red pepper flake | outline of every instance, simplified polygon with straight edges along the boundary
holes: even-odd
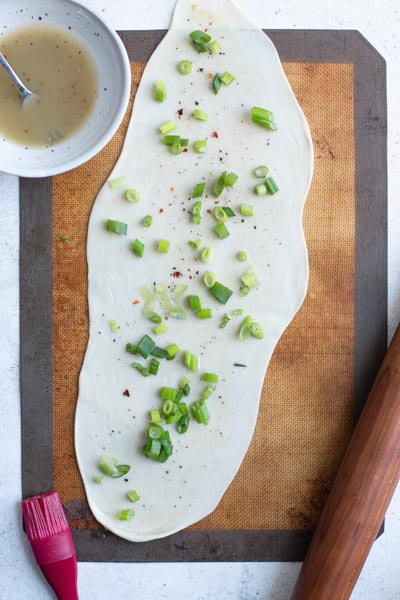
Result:
[[[188,152],[188,148],[185,147],[183,150],[184,154],[186,152]]]
[[[179,118],[183,115],[184,109],[182,108],[178,110],[177,113],[179,117]]]
[[[163,207],[162,209],[161,207],[159,210],[159,213],[163,213],[164,211]]]
[[[207,213],[210,214],[212,214],[212,210],[211,209],[207,209]]]
[[[212,73],[208,73],[207,76],[210,80],[213,76],[213,74]]]
[[[218,205],[219,203],[218,199],[217,201],[216,199],[214,202],[215,205]]]
[[[175,187],[171,187],[170,190],[171,192],[175,191]]]
[[[135,305],[139,305],[140,303],[141,302],[137,299],[133,301],[132,304]]]
[[[208,28],[207,28],[203,30],[206,32],[208,32]]]
[[[178,278],[182,276],[182,273],[178,271],[174,271],[172,275],[174,278]]]
[[[211,137],[218,138],[219,136],[217,131],[214,131],[211,133]]]
[[[123,392],[123,396],[130,397],[130,393],[128,389],[125,389]]]

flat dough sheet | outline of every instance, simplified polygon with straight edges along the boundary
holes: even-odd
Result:
[[[125,176],[142,197],[138,204],[127,203],[122,192],[112,191],[106,183],[95,201],[89,224],[88,243],[90,337],[81,373],[75,427],[76,454],[90,507],[96,519],[115,534],[132,541],[145,541],[173,534],[213,512],[241,464],[253,434],[265,372],[277,342],[304,300],[308,278],[308,260],[302,225],[302,211],[312,178],[313,154],[310,130],[287,80],[272,41],[240,13],[230,0],[205,0],[194,6],[192,0],[178,0],[171,27],[147,65],[135,98],[134,109],[123,150],[110,178]],[[198,294],[213,311],[213,319],[201,320],[191,314],[183,321],[168,319],[168,332],[156,340],[163,347],[173,343],[200,356],[200,373],[190,373],[184,366],[180,356],[173,362],[162,361],[157,377],[143,377],[130,366],[135,358],[124,350],[128,342],[137,343],[146,332],[154,338],[152,323],[143,318],[142,305],[133,304],[143,284],[152,289],[155,282],[168,284],[171,297],[177,284],[186,283],[190,294]],[[197,399],[205,385],[200,376],[204,371],[219,373],[220,380],[216,391],[208,402],[212,418],[207,426],[199,425],[192,419],[188,432],[181,436],[169,425],[174,447],[173,455],[164,465],[145,458],[142,451],[151,408],[160,408],[159,390],[161,386],[176,387],[181,376],[190,375],[192,388],[189,403]],[[219,198],[221,206],[231,206],[237,214],[227,223],[231,236],[220,241],[213,231],[216,219],[206,211],[215,207],[211,186],[223,170],[239,174],[239,181]],[[240,307],[264,328],[264,339],[237,340],[241,319],[232,320],[225,329],[218,328],[224,314]],[[190,139],[189,151],[175,157],[160,141],[158,126],[174,118],[178,125],[177,134]],[[110,455],[132,468],[128,475],[119,479],[107,478],[102,486],[94,482],[101,456]],[[257,198],[254,193],[254,167],[265,163],[281,189],[276,195]],[[210,269],[221,282],[236,292],[224,307],[207,292],[201,278]],[[195,29],[207,29],[212,38],[221,41],[220,53],[197,53],[187,35]],[[250,107],[261,106],[273,111],[279,129],[273,133],[251,122]],[[207,181],[201,225],[195,226],[190,219],[194,184]],[[261,285],[245,297],[239,296],[240,277],[250,265],[256,272]],[[204,265],[187,241],[200,237],[214,252],[212,262]],[[233,73],[236,81],[214,95],[208,73]],[[107,233],[105,225],[108,218],[128,223],[128,237]],[[159,79],[166,81],[169,98],[160,104],[154,100],[154,83]],[[182,58],[193,61],[193,73],[183,77],[176,68]],[[144,258],[135,257],[131,249],[135,237],[145,243]],[[237,207],[242,203],[254,205],[255,217],[242,218]],[[192,143],[207,138],[208,150],[204,155],[194,153]],[[133,521],[118,521],[119,511],[128,508],[136,510]],[[171,241],[169,254],[159,254],[156,250],[159,238]],[[208,112],[208,122],[201,122],[191,116],[195,107]],[[142,499],[131,506],[126,495],[132,488],[138,491]],[[234,258],[240,249],[248,252],[249,263],[241,263]],[[153,225],[148,230],[140,224],[147,213],[153,217]],[[110,332],[109,320],[115,319],[120,327],[117,334]],[[234,363],[245,363],[247,368],[234,367]]]

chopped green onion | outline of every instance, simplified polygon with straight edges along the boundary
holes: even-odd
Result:
[[[168,416],[171,414],[173,414],[175,404],[174,403],[172,400],[168,399],[163,404],[163,406],[162,411],[164,416]]]
[[[132,363],[132,367],[136,369],[142,376],[147,377],[150,375],[150,372],[148,368],[140,364],[141,363],[136,363]]]
[[[168,330],[168,326],[164,323],[160,323],[153,328],[153,331],[155,335],[160,335],[164,334]]]
[[[117,333],[119,328],[118,324],[116,320],[110,320],[110,328],[112,333]]]
[[[250,291],[250,287],[248,286],[242,286],[239,291],[240,295],[242,296],[246,296],[248,295]]]
[[[126,351],[132,354],[138,354],[138,351],[137,346],[131,343],[127,343],[126,347]]]
[[[193,241],[189,241],[188,244],[193,248],[197,250],[198,250],[201,245],[202,241],[202,239],[201,238],[197,238],[197,239]]]
[[[233,310],[231,314],[233,315],[231,316],[237,317],[242,315],[244,311],[242,310],[244,309],[237,309]]]
[[[119,514],[119,520],[124,521],[128,521],[133,519],[134,515],[134,511],[131,509],[125,509],[127,510],[122,510]]]
[[[164,400],[170,400],[174,402],[175,401],[178,394],[178,390],[174,388],[167,387],[163,386],[160,390],[159,394],[161,399]]]
[[[239,332],[239,339],[240,341],[244,341],[249,338],[249,337],[251,333],[251,328],[252,320],[251,316],[247,316],[243,321],[240,327]]]
[[[190,384],[190,380],[188,377],[184,376],[180,378],[179,382],[179,386],[182,390],[185,396],[189,394],[185,394],[184,389],[186,386]]]
[[[209,51],[213,54],[216,54],[220,48],[221,46],[221,44],[217,41],[215,40],[211,42],[208,47]]]
[[[130,465],[117,465],[117,467],[118,473],[111,476],[114,478],[119,478],[127,474],[130,470]]]
[[[226,212],[222,207],[218,206],[217,205],[214,209],[213,213],[216,220],[222,223],[226,222],[228,218],[228,216]]]
[[[217,95],[221,87],[222,83],[222,81],[220,76],[217,72],[213,79],[212,83],[214,94]]]
[[[108,219],[106,225],[106,227],[107,231],[115,233],[121,235],[127,235],[127,233],[128,225],[122,222],[114,220]]]
[[[151,422],[154,424],[160,423],[161,421],[161,415],[159,410],[156,410],[154,409],[150,411]]]
[[[201,184],[196,184],[192,195],[193,198],[197,198],[202,197],[204,190],[205,187],[205,183],[199,183]]]
[[[187,75],[191,73],[192,71],[192,62],[188,60],[181,60],[177,66],[179,73],[183,75]]]
[[[203,206],[202,202],[200,201],[196,201],[198,202],[195,202],[192,208],[192,219],[194,224],[199,225],[201,221],[201,214]]]
[[[140,241],[137,239],[135,239],[132,246],[132,250],[135,255],[141,258],[143,257],[144,251],[144,244]]]
[[[190,387],[189,383],[187,383],[183,386],[182,391],[185,396],[188,396],[190,393]]]
[[[229,207],[223,207],[224,212],[225,212],[228,217],[232,217],[236,216],[235,212]]]
[[[255,186],[254,190],[257,196],[259,197],[267,195],[267,188],[264,182]]]
[[[189,414],[185,414],[181,415],[177,423],[176,429],[179,434],[183,434],[186,433],[190,423],[190,418]]]
[[[179,402],[178,406],[181,413],[182,414],[188,414],[188,411],[187,404],[183,402]]]
[[[252,322],[250,328],[250,332],[252,336],[257,338],[258,339],[263,339],[264,335],[262,328],[260,324],[255,322]]]
[[[153,219],[152,216],[148,215],[146,215],[143,220],[142,222],[143,226],[147,228],[151,227]]]
[[[180,349],[175,343],[170,345],[166,348],[167,354],[167,360],[173,360],[177,355],[180,351]]]
[[[231,320],[228,314],[226,313],[225,313],[222,319],[220,326],[220,328],[225,328],[229,321]]]
[[[158,252],[161,253],[167,254],[169,250],[170,244],[171,243],[167,240],[161,239],[158,244]]]
[[[207,149],[207,141],[205,140],[202,140],[194,142],[194,149],[196,153],[206,153]]]
[[[242,204],[244,203],[240,204],[240,212],[242,215],[247,217],[254,216],[254,210],[252,205]]]
[[[156,324],[158,324],[162,322],[162,317],[158,314],[155,312],[150,312],[146,317],[147,319]]]
[[[239,176],[232,172],[226,176],[226,186],[231,187],[233,187],[238,180],[239,178]]]
[[[203,278],[204,283],[207,288],[211,288],[216,282],[216,278],[214,274],[211,272],[206,272]]]
[[[136,502],[140,500],[140,497],[138,493],[134,490],[133,490],[129,492],[128,491],[127,495],[130,501],[132,502]]]
[[[160,358],[162,359],[167,357],[168,356],[168,352],[164,349],[157,346],[155,346],[150,354],[158,358]]]
[[[207,51],[207,44],[195,42],[193,42],[194,47],[197,49],[199,53],[203,53]]]
[[[172,455],[173,449],[169,432],[164,430],[162,428],[162,433],[158,439],[153,439],[149,436],[148,429],[147,432],[148,437],[148,441],[143,448],[145,456],[159,462],[163,463]]]
[[[190,352],[185,350],[184,355],[184,365],[189,369],[196,372],[199,368],[199,364],[198,357]]]
[[[163,430],[162,426],[158,423],[151,423],[148,428],[147,430],[147,434],[149,438],[154,439],[159,439],[161,436],[162,438]]]
[[[211,261],[212,259],[213,253],[213,249],[210,247],[204,247],[200,254],[200,258],[202,262],[206,263]]]
[[[215,390],[216,389],[214,385],[209,385],[203,390],[200,396],[200,398],[206,400],[212,395]]]
[[[219,379],[219,378],[218,374],[210,373],[207,372],[203,374],[203,377],[202,377],[205,382],[212,383],[218,383]]]
[[[145,359],[147,359],[149,355],[153,350],[155,346],[155,342],[147,335],[145,335],[141,340],[137,346],[137,353],[138,353]]]
[[[204,308],[197,311],[197,314],[198,318],[203,319],[212,318],[212,309],[208,308]]]
[[[239,251],[236,256],[237,260],[241,262],[245,262],[248,260],[248,256],[246,252],[244,251]]]
[[[249,287],[250,289],[254,289],[260,286],[258,279],[256,275],[253,271],[247,271],[241,278],[243,285]]]
[[[125,192],[125,199],[129,202],[134,203],[138,203],[140,200],[140,196],[137,190],[131,189],[127,189]]]
[[[93,478],[94,482],[98,484],[101,484],[105,482],[105,480],[102,476],[98,475]]]
[[[206,399],[202,399],[193,403],[191,407],[193,415],[197,423],[206,425],[210,419],[210,415]]]
[[[199,109],[194,109],[193,113],[193,117],[198,120],[206,122],[207,120],[208,122],[208,114],[205,112]]]
[[[218,198],[224,190],[226,186],[226,183],[227,173],[225,170],[219,177],[213,187],[213,191],[215,199],[216,198]]]
[[[184,147],[188,146],[189,142],[189,139],[187,138],[180,138],[179,140],[179,144],[183,147]]]
[[[267,166],[263,165],[256,167],[253,172],[253,175],[257,178],[263,178],[267,175],[269,170]]]
[[[218,223],[214,228],[215,233],[217,234],[220,239],[224,239],[228,237],[230,235],[229,231],[224,223]]]
[[[183,152],[183,148],[181,144],[179,143],[178,143],[170,146],[170,152],[175,155],[179,155]]]
[[[181,416],[182,416],[180,412],[177,412],[177,413],[169,415],[166,419],[166,423],[169,424],[175,423],[180,420]]]
[[[171,120],[171,121],[165,123],[160,126],[160,132],[162,135],[166,135],[171,132],[175,130],[177,127],[175,120]]]
[[[178,135],[164,135],[161,141],[162,144],[169,146],[170,146],[181,143],[180,142],[180,136]]]
[[[272,177],[269,178],[265,180],[265,185],[267,189],[268,194],[272,195],[279,191],[279,188],[276,183]]]
[[[169,298],[167,292],[167,287],[164,283],[160,283],[156,284],[155,289],[156,296],[159,301],[162,308],[167,312],[168,312],[173,309],[173,307],[172,303]]]
[[[113,457],[109,456],[103,456],[100,461],[99,466],[100,470],[106,475],[111,477],[116,473],[118,472],[117,466],[118,462],[118,460]]]
[[[220,283],[219,282],[215,282],[213,286],[210,289],[210,291],[218,301],[225,305],[230,298],[233,293],[233,291],[228,288]]]
[[[172,319],[173,318],[181,320],[185,320],[187,318],[187,314],[183,307],[182,307],[178,306],[180,307],[175,307],[170,311],[169,315]]]
[[[160,363],[159,361],[155,359],[151,359],[149,366],[149,369],[150,375],[157,375],[159,369]]]
[[[274,118],[274,116],[272,112],[262,108],[257,107],[253,107],[251,110],[251,120],[256,123],[268,129],[272,130],[276,130],[277,128]]]
[[[158,461],[161,453],[162,445],[161,447],[161,443],[159,440],[155,440],[150,438],[146,445],[143,447],[143,451],[145,455],[146,456],[153,459]]]
[[[234,363],[234,366],[237,367],[241,367],[246,368],[247,366],[247,365],[239,363]]]
[[[182,284],[178,285],[175,291],[174,298],[175,303],[178,304],[181,300],[184,294],[187,290],[188,289],[188,285],[186,284]]]
[[[167,92],[166,85],[163,81],[159,80],[157,80],[155,84],[155,99],[159,102],[163,102],[167,97]]]
[[[235,77],[231,74],[229,72],[225,71],[220,77],[221,80],[224,85],[230,85],[235,79]]]
[[[108,180],[108,184],[111,189],[114,190],[119,190],[126,189],[129,185],[128,181],[127,181],[126,177],[119,177],[117,178]]]
[[[200,310],[201,308],[201,301],[199,296],[197,295],[189,295],[188,298],[188,302],[191,309],[191,310],[196,311]]]
[[[189,36],[193,42],[200,44],[206,44],[211,41],[211,36],[208,34],[200,30],[195,30],[189,34]]]

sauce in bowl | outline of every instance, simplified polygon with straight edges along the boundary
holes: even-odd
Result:
[[[16,30],[0,38],[0,49],[26,86],[39,96],[23,104],[17,90],[4,70],[0,65],[0,136],[27,147],[46,147],[65,140],[75,134],[88,120],[96,102],[98,90],[98,80],[95,64],[82,42],[67,30],[54,26],[35,25]]]

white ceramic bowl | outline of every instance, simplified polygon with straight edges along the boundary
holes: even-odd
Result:
[[[120,39],[101,19],[86,8],[71,0],[0,0],[0,36],[8,34],[14,29],[38,23],[43,24],[53,24],[60,27],[71,27],[71,33],[83,42],[97,67],[99,93],[95,106],[88,121],[74,136],[50,148],[32,148],[28,149],[2,137],[0,131],[0,171],[26,177],[46,177],[67,171],[86,162],[101,150],[111,138],[119,126],[127,108],[129,100],[131,80],[129,60],[125,49]]]

